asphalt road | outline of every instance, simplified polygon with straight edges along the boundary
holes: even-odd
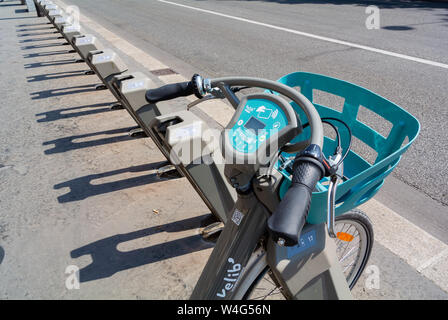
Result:
[[[0,129],[0,299],[108,299],[112,298],[133,299],[178,299],[188,297],[210,252],[210,245],[205,245],[196,232],[208,210],[185,179],[159,179],[154,171],[164,158],[149,139],[131,139],[126,132],[135,125],[125,111],[110,111],[108,105],[115,100],[108,91],[97,92],[94,87],[98,82],[97,77],[83,75],[86,65],[73,62],[77,55],[66,51],[61,41],[46,24],[46,18],[38,18],[25,12],[17,0],[0,5],[0,27],[2,38],[0,54],[0,96],[4,97]],[[368,289],[367,278],[361,278],[353,292],[356,299],[447,299],[448,245],[446,209],[403,183],[389,183],[395,179],[388,179],[383,189],[389,189],[391,198],[386,201],[379,195],[365,205],[375,226],[375,246],[368,266],[378,266],[380,273],[380,288]],[[200,13],[186,8],[174,7],[167,9],[158,2],[132,2],[139,5],[129,12],[118,6],[121,2],[104,2],[95,10],[96,2],[82,9],[82,13],[114,32],[106,37],[104,27],[99,35],[89,28],[94,24],[82,23],[83,32],[97,35],[101,43],[114,48],[131,70],[150,71],[135,60],[137,56],[144,60],[152,57],[136,51],[141,48],[187,76],[194,70],[212,76],[238,72],[274,78],[292,70],[303,69],[319,72],[323,68],[319,63],[324,55],[297,62],[291,68],[281,56],[288,52],[280,49],[274,59],[283,63],[269,72],[270,61],[261,61],[259,69],[236,57],[235,53],[222,62],[233,61],[241,70],[229,70],[223,65],[212,71],[213,59],[185,60],[161,44],[144,41],[153,35],[150,24],[140,33],[126,32],[127,23],[118,26],[109,21],[109,6],[117,6],[110,12],[120,12],[121,16],[144,25],[151,15],[163,17],[157,10],[165,10],[166,16],[191,16]],[[208,38],[216,48],[223,50],[242,37],[256,38],[275,30],[263,30],[260,25],[237,26],[237,20],[219,21],[215,15],[196,19],[178,18],[175,24],[188,25],[202,34],[201,24],[222,24],[225,30],[253,30],[253,35],[228,37],[227,45],[220,43],[217,35]],[[394,61],[389,67],[402,63],[426,70],[436,67],[364,51],[358,59]],[[71,290],[66,283],[68,265],[80,268],[82,290]],[[179,29],[179,38],[170,38],[160,30],[161,42],[175,47],[190,42]],[[304,43],[312,42],[320,48],[334,46],[305,37],[299,39]],[[356,74],[343,73],[340,77],[367,77],[369,69],[361,70]],[[402,218],[403,197],[412,214]],[[184,108],[186,100],[169,101],[175,107]],[[264,53],[247,43],[255,56]],[[148,72],[149,76],[158,84],[165,82]],[[204,51],[206,56],[211,52],[221,56],[225,51]],[[362,50],[342,48],[351,54]],[[263,46],[276,41],[265,38]],[[279,32],[278,41],[287,35]],[[327,70],[337,67],[327,63]]]
[[[65,2],[78,5],[82,13],[107,26],[110,30],[182,72],[199,72],[211,77],[234,74],[256,76],[276,79],[288,73],[298,70],[324,74],[346,80],[363,86],[399,104],[418,118],[422,127],[419,138],[405,156],[394,173],[395,177],[444,204],[448,204],[448,188],[446,183],[440,182],[442,174],[447,172],[447,151],[446,140],[448,133],[445,123],[448,119],[447,97],[448,71],[448,4],[435,2],[399,1],[221,1],[172,0],[176,3],[285,28],[401,54],[445,64],[445,68],[370,51],[337,43],[325,41],[231,18],[159,1],[117,0],[77,0]],[[380,9],[380,30],[368,30],[364,24],[368,16],[364,11],[368,5],[377,5]]]

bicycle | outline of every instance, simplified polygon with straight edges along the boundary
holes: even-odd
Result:
[[[355,208],[369,199],[380,189],[386,176],[394,169],[403,154],[419,134],[419,123],[414,117],[393,103],[365,89],[343,81],[319,75],[299,72],[288,75],[277,81],[245,77],[231,77],[215,79],[201,79],[195,83],[204,99],[225,97],[235,108],[236,112],[220,137],[223,155],[230,156],[232,161],[225,164],[224,173],[229,183],[236,189],[238,198],[191,296],[192,299],[237,299],[266,297],[280,294],[287,299],[351,299],[350,292],[367,264],[373,244],[373,228],[366,215]],[[361,105],[374,109],[394,124],[387,138],[356,120],[357,111]],[[312,92],[316,88],[345,96],[344,112],[339,112],[313,102]],[[375,164],[370,164],[350,149],[352,134],[359,137],[359,132],[379,152]],[[188,86],[176,84],[157,89],[157,95],[163,100],[165,89],[170,98],[191,94],[192,83]],[[237,97],[235,93],[246,88],[263,88],[264,92]],[[337,134],[335,139],[324,136],[322,121],[329,124]],[[349,142],[344,153],[340,142],[345,134]],[[342,247],[354,246],[337,257],[338,244],[342,253]],[[266,284],[270,284],[269,294],[259,295],[260,289],[266,289]],[[352,255],[356,257],[342,268],[341,263]],[[335,123],[346,127],[345,133],[340,132]],[[407,136],[409,141],[402,144]]]

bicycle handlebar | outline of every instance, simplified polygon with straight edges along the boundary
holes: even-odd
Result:
[[[152,103],[157,103],[163,101],[174,99],[179,97],[188,96],[194,94],[200,99],[202,95],[198,88],[196,80],[198,76],[195,74],[190,81],[178,83],[170,84],[163,86],[159,88],[153,89],[148,90],[145,95],[147,102]]]
[[[268,228],[274,241],[285,246],[293,246],[299,244],[300,233],[305,224],[311,202],[312,193],[317,183],[323,176],[325,171],[319,159],[320,155],[310,155],[309,150],[318,147],[312,145],[303,152],[297,155],[294,161],[293,168],[292,183],[290,187],[274,212],[268,220]],[[319,147],[318,152],[321,152]]]
[[[292,88],[278,82],[264,79],[248,77],[229,77],[213,79],[207,79],[207,85],[199,75],[195,74],[190,82],[186,82],[166,85],[157,89],[151,89],[146,92],[146,100],[150,103],[155,103],[193,94],[201,98],[212,88],[225,84],[229,86],[241,86],[265,88],[284,95],[288,97],[298,104],[305,113],[309,121],[311,129],[310,146],[295,157],[293,168],[292,184],[273,214],[268,220],[268,228],[274,240],[286,246],[292,246],[298,244],[300,237],[300,233],[306,221],[313,191],[318,181],[324,176],[325,172],[322,162],[323,129],[320,117],[313,104],[304,96]]]
[[[194,88],[190,80],[189,82],[178,83],[166,85],[156,89],[152,89],[147,91],[145,96],[147,101],[150,103],[157,103],[161,101],[169,100],[184,96],[188,96],[194,93]]]

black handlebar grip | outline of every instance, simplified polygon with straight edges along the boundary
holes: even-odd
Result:
[[[273,214],[268,220],[268,229],[274,241],[276,241],[283,238],[285,246],[293,246],[299,244],[300,234],[305,224],[311,202],[312,193],[318,181],[323,177],[324,171],[322,164],[314,158],[305,156],[300,156],[295,159],[293,169],[292,184],[281,201]]]
[[[151,89],[147,91],[145,96],[147,101],[150,103],[156,103],[162,101],[174,99],[179,97],[191,95],[195,93],[194,85],[192,81],[177,83],[173,84],[169,84],[156,89]]]

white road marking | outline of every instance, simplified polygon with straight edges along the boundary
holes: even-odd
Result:
[[[372,199],[360,207],[370,218],[374,226],[375,240],[380,244],[405,261],[412,267],[424,276],[432,281],[444,291],[448,292],[448,279],[444,273],[438,270],[446,270],[448,273],[448,246],[425,231],[376,200]],[[110,44],[115,45],[118,49],[125,48],[124,52],[150,70],[154,70],[168,68],[163,63],[152,57],[145,52],[137,48],[100,25],[81,15],[81,21],[87,22],[89,27],[100,33]],[[219,122],[224,125],[234,111],[231,107],[220,101],[205,102],[208,113]],[[176,74],[177,75],[159,76],[162,82],[167,83],[187,81],[182,75]],[[221,115],[215,116],[213,111],[221,111]],[[190,97],[188,101],[193,101],[195,97]],[[170,3],[171,2],[160,0],[158,1]],[[57,2],[63,3],[63,1],[57,0]],[[431,268],[437,266],[436,270]]]
[[[278,26],[248,19],[230,15],[221,13],[215,11],[203,9],[191,6],[181,4],[164,0],[156,0],[162,3],[168,4],[185,8],[222,17],[244,22],[269,28],[294,34],[315,39],[333,43],[369,51],[399,58],[416,62],[438,67],[448,69],[448,65],[446,64],[421,58],[410,56],[403,54],[367,46],[345,41],[313,34],[296,30]]]
[[[423,264],[419,267],[417,269],[418,272],[421,273],[426,269],[436,264],[440,261],[446,257],[448,257],[448,248],[446,249],[435,256],[428,260]]]
[[[438,286],[446,292],[448,292],[448,277],[440,277],[438,270],[431,270],[431,267],[442,262],[444,268],[448,268],[448,245],[428,233],[416,225],[406,219],[375,199],[371,199],[366,203],[358,207],[362,210],[369,216],[374,226],[374,236],[376,241],[409,264],[412,267],[427,278],[431,280]]]

